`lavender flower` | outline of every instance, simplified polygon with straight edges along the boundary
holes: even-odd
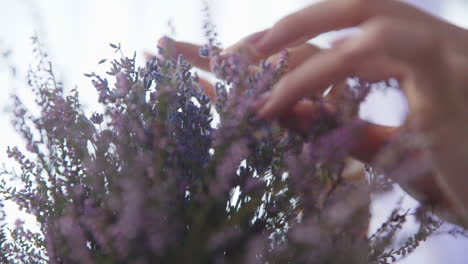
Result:
[[[36,217],[40,228],[39,234],[26,231],[20,223],[10,233],[3,225],[0,234],[0,259],[5,263],[341,263],[386,263],[398,254],[414,248],[414,242],[395,250],[384,251],[391,244],[383,231],[367,239],[366,230],[369,219],[369,187],[364,181],[357,184],[345,182],[341,176],[347,155],[353,144],[353,133],[360,128],[361,122],[352,120],[356,118],[355,103],[363,100],[368,91],[367,85],[345,93],[347,99],[337,118],[324,114],[309,136],[305,138],[253,117],[252,109],[259,97],[270,89],[287,70],[288,53],[283,51],[277,64],[259,63],[259,72],[252,76],[248,69],[250,62],[239,53],[225,60],[220,57],[213,26],[205,23],[208,43],[199,53],[211,59],[214,71],[221,80],[215,85],[217,98],[209,98],[200,87],[199,80],[188,62],[172,48],[170,39],[161,47],[159,56],[150,60],[142,67],[137,67],[135,56],[114,59],[105,78],[94,73],[87,75],[96,89],[103,109],[102,114],[94,113],[88,118],[83,112],[75,89],[67,96],[56,79],[46,54],[35,39],[39,60],[38,70],[30,73],[29,84],[35,92],[40,115],[31,114],[19,98],[15,99],[14,126],[26,141],[28,153],[23,153],[16,147],[8,149],[8,156],[19,164],[20,172],[4,172],[21,180],[22,186],[13,189],[5,180],[0,182],[0,194]],[[437,225],[432,221],[425,233],[411,240],[416,241],[434,231]],[[218,124],[213,123],[214,111],[221,118]],[[111,44],[112,49],[120,50],[120,45]]]

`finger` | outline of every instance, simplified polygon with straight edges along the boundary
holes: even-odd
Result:
[[[345,80],[335,85],[333,85],[328,93],[324,98],[326,102],[331,104],[337,106],[344,104],[345,104],[348,98],[346,89],[348,88],[348,85]]]
[[[252,34],[242,39],[233,45],[229,46],[220,53],[221,58],[226,58],[230,56],[235,53],[239,53],[252,61],[253,64],[259,61],[268,57],[269,56],[262,56],[253,49],[251,44],[254,43],[260,39],[265,35],[267,31],[263,30]]]
[[[348,35],[349,36],[344,36],[334,40],[331,44],[331,48],[336,49],[340,48],[344,43],[352,37]]]
[[[317,3],[285,17],[278,22],[259,40],[252,45],[256,54],[268,55],[272,54],[282,49],[292,43],[300,41],[306,41],[320,34],[334,30],[357,26],[368,19],[379,16],[384,16],[409,19],[414,19],[422,16],[421,11],[400,1],[390,0],[331,0]]]
[[[212,98],[211,103],[214,103],[215,101],[216,94],[215,89],[213,84],[205,79],[199,77],[197,83],[196,83],[206,95]],[[147,60],[151,60],[155,55],[151,53],[147,52],[144,52],[144,55]]]
[[[336,108],[329,104],[317,104],[312,101],[308,100],[301,100],[290,109],[283,114],[278,120],[280,126],[288,128],[293,130],[300,134],[305,135],[309,134],[314,127],[319,123],[323,122],[324,119],[333,120],[336,113]]]
[[[175,41],[167,37],[162,37],[158,42],[158,46],[165,48],[169,50],[171,55],[174,59],[180,54],[182,54],[186,60],[192,64],[195,67],[205,71],[210,72],[211,70],[211,62],[209,58],[199,56],[199,52],[202,46],[190,43],[184,42]],[[233,52],[239,52],[248,57],[252,58],[252,55],[246,50],[244,45],[238,45],[235,47],[231,47],[225,52],[223,54],[224,57],[229,56]],[[253,75],[261,69],[257,66],[252,64],[249,70],[251,73]],[[156,55],[149,53],[145,52],[144,54],[147,60],[152,58]],[[257,62],[263,58],[257,57],[253,62]]]
[[[200,56],[200,50],[201,46],[195,44],[184,42],[178,41],[174,41],[173,39],[166,37],[162,37],[158,42],[158,46],[162,48],[168,49],[170,51],[170,55],[174,60],[180,54],[182,54],[186,60],[196,67],[202,70],[210,72],[210,59],[206,58]]]
[[[310,57],[320,52],[320,48],[312,44],[307,43],[303,43],[303,44],[296,47],[290,48],[287,49],[288,56],[287,61],[287,71],[290,71],[296,68]],[[278,53],[269,57],[265,62],[275,65],[280,64],[282,54]],[[257,72],[261,72],[262,68],[258,65],[249,65],[249,72],[250,76],[255,77]]]
[[[201,86],[201,87],[205,94],[211,98],[211,103],[215,103],[216,93],[215,89],[213,84],[205,79],[201,78],[199,78],[198,81],[198,85]]]
[[[267,30],[255,33],[245,38],[233,45],[227,48],[221,52],[222,59],[232,55],[234,53],[239,53],[249,59],[252,64],[256,64],[261,60],[267,59],[269,62],[278,60],[280,55],[279,53],[273,55],[269,57],[265,55],[259,54],[253,48],[252,43],[253,43],[262,37],[268,31]],[[288,60],[290,64],[292,58],[293,65],[296,60],[299,64],[301,58],[306,58],[321,50],[319,47],[312,44],[306,43],[305,44],[303,40],[298,42],[293,43],[283,48],[287,48],[290,56]]]
[[[315,89],[323,90],[330,86],[335,80],[342,79],[347,75],[346,69],[339,63],[343,60],[338,56],[329,52],[323,52],[315,56],[292,71],[286,74],[275,86],[269,99],[261,109],[256,114],[261,118],[273,118],[280,115],[300,100],[313,94],[314,87],[320,87]],[[314,93],[319,95],[319,92]]]
[[[357,142],[350,151],[351,156],[363,162],[368,163],[373,162],[378,153],[382,150],[393,137],[395,137],[399,130],[399,127],[385,126],[373,124],[369,122],[365,122],[365,123],[356,133],[353,140]]]
[[[437,65],[439,55],[433,53],[438,50],[438,41],[426,30],[419,28],[419,25],[408,26],[406,22],[382,18],[366,23],[363,34],[347,41],[341,48],[324,51],[310,58],[296,69],[285,75],[276,85],[269,100],[258,112],[259,118],[272,118],[289,108],[302,98],[315,94],[323,93],[323,88],[328,87],[334,82],[350,76],[356,76],[374,80],[383,80],[390,77],[394,77],[404,82],[417,71],[426,73],[419,75],[435,74],[433,65]],[[406,92],[410,86],[403,86]]]
[[[321,50],[318,46],[308,43],[304,43],[296,47],[289,48],[287,49],[288,55],[288,71],[290,71],[296,68],[304,62],[309,58],[319,53]],[[277,63],[280,59],[281,55],[278,53],[271,56],[267,59],[267,62],[272,63]]]
[[[199,51],[201,46],[194,44],[174,41],[164,36],[158,43],[161,47],[167,47],[171,44],[172,53],[175,54],[174,57],[180,54],[184,55],[185,59],[191,63],[194,66],[203,70],[208,71],[210,70],[210,60],[199,56]],[[288,49],[288,70],[292,70],[302,63],[308,58],[319,52],[321,50],[318,46],[307,43]],[[281,55],[276,54],[267,59],[267,62],[274,63],[278,62]],[[253,77],[256,72],[260,71],[259,67],[255,65],[251,65],[249,67],[249,71]],[[230,47],[231,52],[237,52],[243,49],[241,44],[236,47]],[[146,51],[144,55],[147,60],[152,59],[155,55]],[[266,59],[264,58],[256,58],[256,63],[260,59]],[[247,54],[245,55],[249,56],[251,55]],[[241,52],[245,52],[245,50]]]
[[[292,71],[301,65],[310,58],[315,55],[321,52],[322,49],[315,45],[308,43],[304,43],[296,47],[288,48],[287,50],[288,54],[287,67],[287,72]],[[275,64],[279,62],[281,55],[278,53],[269,57],[267,60],[267,62]],[[336,85],[341,88],[346,83],[342,82],[337,82],[341,85]],[[320,90],[324,90],[329,87],[324,87]],[[327,97],[331,99],[331,96]]]
[[[156,57],[156,55],[150,52],[146,52],[146,50],[143,54],[146,60],[149,61],[155,57]]]
[[[355,158],[363,162],[369,163],[372,162],[376,155],[383,149],[390,139],[394,137],[398,131],[399,127],[377,125],[366,121],[363,126],[358,130],[355,133],[353,141],[356,142],[349,153]],[[329,104],[324,105],[320,105],[308,100],[302,100],[295,105],[290,109],[281,117],[278,120],[280,125],[293,130],[301,134],[305,135],[317,126],[318,122],[322,122],[324,115],[331,119],[336,113],[335,107]]]

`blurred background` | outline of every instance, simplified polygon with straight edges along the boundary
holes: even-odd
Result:
[[[78,0],[0,0],[0,53],[6,56],[0,56],[0,105],[4,111],[0,112],[0,163],[8,164],[5,149],[9,146],[22,145],[21,139],[17,136],[11,126],[8,107],[12,93],[20,93],[23,97],[32,99],[26,83],[26,75],[30,65],[34,60],[30,36],[37,34],[49,53],[53,62],[56,74],[64,83],[68,90],[77,86],[83,103],[87,112],[92,112],[96,107],[97,95],[93,87],[83,73],[94,72],[105,72],[107,65],[97,65],[101,59],[114,57],[113,50],[109,47],[109,43],[121,43],[125,54],[131,55],[135,50],[140,64],[144,64],[143,51],[156,52],[156,42],[162,35],[168,35],[179,40],[201,43],[205,41],[202,28],[204,18],[203,7],[203,0]],[[212,0],[207,2],[210,7],[210,13],[223,46],[228,46],[248,34],[268,27],[285,15],[317,1],[311,0]],[[418,264],[436,264],[440,263],[461,264],[468,263],[468,239],[441,234],[432,237],[401,263]],[[375,91],[361,108],[361,117],[377,123],[391,125],[398,125],[404,120],[406,109],[405,100],[397,90]],[[412,4],[460,26],[468,28],[468,0],[407,0]],[[397,188],[393,193],[380,197],[375,197],[372,207],[371,233],[387,217],[392,208],[387,205],[395,203],[404,193]],[[11,224],[19,217],[27,220],[34,229],[34,219],[22,214],[13,206],[7,203],[8,217],[7,221]],[[325,48],[334,39],[346,32],[330,32],[311,41]],[[414,207],[417,203],[408,196],[404,196],[404,207]],[[404,232],[412,232],[417,226],[410,226]],[[443,228],[451,228],[448,224]]]

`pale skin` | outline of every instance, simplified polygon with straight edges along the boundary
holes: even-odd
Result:
[[[314,102],[303,99],[312,96],[321,96],[326,88],[334,85],[329,101],[331,109],[339,102],[333,94],[339,94],[343,81],[350,76],[356,76],[369,81],[385,80],[391,77],[398,79],[409,104],[409,114],[402,127],[387,127],[368,123],[355,138],[361,144],[352,151],[353,157],[365,162],[372,162],[389,140],[403,130],[410,131],[429,139],[431,143],[416,153],[406,153],[405,158],[410,159],[423,153],[430,158],[434,165],[431,171],[413,180],[400,182],[404,188],[421,200],[446,209],[460,220],[468,221],[468,31],[441,20],[397,0],[328,0],[310,6],[283,18],[267,30],[250,35],[224,51],[227,57],[232,52],[245,52],[255,60],[264,59],[275,61],[277,52],[287,48],[291,55],[290,68],[258,108],[257,114],[260,118],[279,121],[282,125],[300,132],[306,131],[314,119]],[[329,49],[321,49],[306,42],[320,34],[349,27],[359,27],[361,32],[351,37],[339,41]],[[176,50],[198,68],[209,71],[210,60],[198,57],[198,45],[175,41]],[[207,93],[213,95],[212,86],[205,81]]]

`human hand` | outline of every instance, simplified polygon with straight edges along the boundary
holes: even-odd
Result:
[[[431,160],[433,178],[425,176],[413,181],[411,187],[447,207],[454,208],[465,217],[468,206],[468,197],[465,187],[468,182],[467,174],[468,148],[468,90],[466,86],[468,79],[468,31],[431,16],[417,9],[398,1],[379,0],[375,1],[357,0],[338,1],[334,0],[316,4],[283,18],[251,45],[250,49],[259,56],[267,56],[285,47],[290,43],[297,43],[314,37],[328,31],[359,25],[363,32],[344,41],[339,46],[313,56],[282,78],[273,91],[269,99],[259,111],[258,115],[264,118],[276,118],[304,97],[313,94],[321,94],[326,87],[349,76],[356,76],[369,81],[383,80],[391,77],[398,78],[409,103],[409,115],[403,127],[427,139],[429,145],[423,151]],[[418,156],[423,155],[418,150]]]
[[[421,151],[433,161],[431,171],[409,181],[398,180],[408,189],[419,197],[452,209],[467,219],[468,193],[464,190],[468,180],[466,176],[468,169],[468,91],[466,87],[468,79],[468,37],[467,31],[433,17],[415,8],[395,0],[330,0],[313,5],[285,17],[268,30],[252,35],[227,49],[227,53],[242,50],[255,59],[273,57],[276,52],[289,47],[293,62],[287,74],[280,80],[258,112],[259,117],[269,119],[290,120],[284,125],[303,131],[314,117],[314,103],[301,99],[312,96],[321,96],[330,85],[336,84],[334,90],[339,93],[339,85],[350,75],[369,81],[383,80],[391,77],[398,79],[409,103],[409,115],[402,128],[406,131],[411,131],[430,141],[429,147],[405,155],[408,160],[421,155]],[[373,160],[382,147],[400,129],[367,124],[357,136],[358,146],[353,152],[354,156],[368,162]],[[362,31],[356,36],[346,39],[334,48],[321,50],[305,42],[321,33],[358,25]],[[187,43],[176,43],[177,49],[198,67],[209,70],[209,61],[198,57],[198,47]],[[189,54],[194,55],[192,61]]]

